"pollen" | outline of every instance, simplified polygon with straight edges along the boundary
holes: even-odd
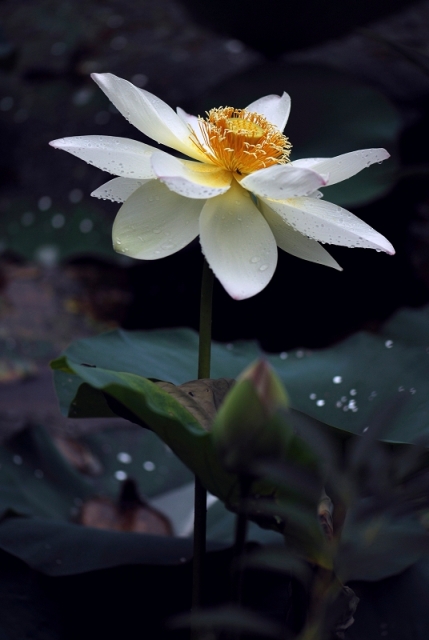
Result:
[[[201,135],[191,132],[191,140],[206,157],[210,163],[216,165],[234,173],[236,177],[249,174],[257,170],[277,164],[286,164],[289,160],[291,145],[287,137],[283,135],[278,128],[261,115],[242,109],[235,109],[231,107],[220,107],[209,111],[206,118],[199,118],[199,124]]]

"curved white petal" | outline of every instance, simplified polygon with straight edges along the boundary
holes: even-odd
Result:
[[[181,160],[161,151],[158,151],[152,155],[152,167],[155,174],[167,187],[178,194],[187,198],[203,199],[212,198],[224,193],[229,189],[232,178],[231,173],[211,165],[195,162]]]
[[[131,83],[110,73],[98,74],[94,73],[90,75],[114,105],[127,120],[146,135],[157,142],[166,145],[194,158],[200,159],[204,157],[190,140],[188,128],[170,106],[160,99],[147,91],[136,87]]]
[[[331,158],[309,158],[301,159],[291,162],[292,166],[311,169],[319,173],[328,174],[328,178],[327,185],[332,185],[349,178],[356,174],[365,168],[376,162],[381,162],[389,158],[390,154],[384,148],[376,148],[374,149],[367,149],[359,150],[347,153]]]
[[[91,196],[101,199],[108,200],[121,203],[128,199],[139,187],[148,182],[148,180],[138,180],[118,177],[105,183],[91,193]]]
[[[311,170],[290,166],[290,163],[285,165],[276,165],[260,170],[248,175],[240,181],[240,185],[259,196],[276,200],[284,200],[288,198],[308,195],[312,193],[320,187],[326,184],[325,177]]]
[[[283,131],[287,122],[290,113],[291,103],[290,96],[284,92],[282,96],[272,95],[265,96],[253,102],[246,107],[246,110],[250,112],[255,112],[265,117],[269,122],[273,124],[281,131]]]
[[[181,120],[190,128],[197,139],[200,145],[210,153],[210,150],[207,146],[206,141],[202,133],[202,131],[199,118],[193,115],[187,113],[179,107],[177,107],[177,113]],[[203,161],[211,164],[210,158],[208,155]]]
[[[272,231],[276,240],[278,247],[287,252],[299,258],[334,268],[334,269],[342,271],[341,267],[323,247],[318,243],[295,230],[278,214],[271,209],[267,204],[261,201],[260,208]]]
[[[142,179],[150,179],[155,177],[150,160],[155,148],[140,142],[130,139],[107,136],[88,135],[90,136],[80,136],[58,139],[49,143],[52,147],[64,150],[107,172],[127,178]]]
[[[153,180],[145,184],[135,191],[126,201],[120,209],[115,219],[112,232],[114,250],[137,259],[153,260],[162,258],[177,252],[191,242],[198,234],[198,220],[201,209],[203,203],[178,196],[158,181]]]
[[[387,239],[367,224],[348,211],[334,204],[319,199],[301,197],[287,200],[286,202],[267,201],[266,204],[277,213],[296,230],[312,239],[332,244],[353,247],[370,248],[386,252],[393,255],[395,252],[393,247]]]
[[[260,292],[272,278],[277,262],[277,246],[273,235],[266,221],[252,201],[249,193],[245,191],[234,181],[229,191],[223,195],[207,201],[202,209],[200,217],[200,240],[203,252],[214,273],[231,297],[238,300],[248,298]]]

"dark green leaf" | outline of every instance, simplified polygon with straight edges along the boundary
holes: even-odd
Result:
[[[244,557],[243,566],[251,568],[277,572],[295,576],[306,585],[308,585],[311,577],[311,573],[309,565],[298,558],[292,553],[285,548],[279,547],[270,547],[253,553]]]
[[[243,609],[232,605],[226,606],[191,614],[186,614],[179,616],[172,620],[169,626],[173,628],[191,627],[200,629],[221,630],[236,632],[240,632],[264,637],[279,638],[283,637],[284,633],[280,626],[250,610]]]
[[[412,565],[429,552],[429,533],[422,526],[418,520],[412,517],[397,519],[390,517],[388,513],[382,513],[361,521],[351,513],[346,520],[342,534],[340,547],[336,559],[336,570],[343,583],[352,580],[380,580],[386,577],[399,573]]]
[[[407,443],[428,432],[429,392],[429,338],[427,330],[429,313],[427,309],[411,312],[405,311],[391,321],[379,336],[366,333],[359,333],[331,348],[312,352],[298,351],[287,354],[266,356],[284,383],[290,397],[292,407],[318,421],[346,433],[362,434],[382,408],[390,405],[402,393],[405,399],[391,421],[382,439],[392,442]],[[137,332],[115,331],[90,339],[75,342],[64,352],[69,366],[86,362],[114,371],[125,371],[139,375],[181,384],[195,377],[196,371],[198,337],[196,333],[186,329]],[[214,343],[212,357],[212,374],[214,378],[234,377],[261,354],[255,342],[240,342],[230,347]],[[63,373],[57,383],[57,390],[64,412],[69,413],[72,397],[83,380],[69,374],[65,384]],[[65,360],[59,359],[53,363],[56,370],[64,368]],[[85,407],[80,407],[81,415],[85,415]]]

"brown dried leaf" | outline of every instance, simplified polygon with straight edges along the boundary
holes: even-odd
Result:
[[[164,536],[174,535],[171,524],[166,516],[143,501],[138,494],[137,487],[133,480],[129,479],[122,485],[121,493],[116,504],[108,498],[102,497],[93,498],[84,503],[81,510],[80,521],[82,525],[108,530],[141,533]]]
[[[101,462],[97,459],[87,446],[76,440],[70,438],[54,437],[53,440],[60,452],[70,464],[81,472],[91,476],[101,475],[103,468]]]
[[[171,395],[194,416],[206,431],[210,431],[218,409],[225,396],[235,383],[235,379],[225,378],[218,379],[203,379],[190,381],[178,386],[171,383],[161,381],[156,383],[158,386]]]

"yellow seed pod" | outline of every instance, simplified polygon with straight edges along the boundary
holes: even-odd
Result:
[[[244,137],[248,143],[255,144],[261,139],[265,132],[263,128],[254,122],[240,118],[228,118],[226,121],[228,130],[232,133]]]

